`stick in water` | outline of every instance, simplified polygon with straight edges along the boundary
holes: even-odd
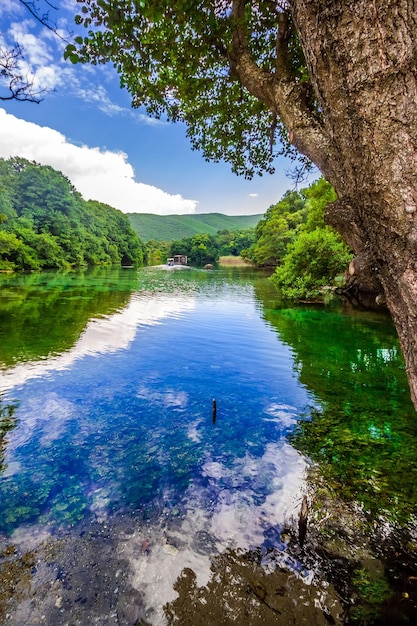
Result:
[[[307,529],[308,507],[308,501],[305,495],[302,502],[298,525],[299,529],[299,543],[302,548],[306,535]]]

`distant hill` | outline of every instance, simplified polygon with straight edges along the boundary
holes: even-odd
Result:
[[[128,213],[127,216],[133,228],[139,236],[142,241],[148,241],[152,239],[159,241],[170,241],[192,236],[201,233],[215,234],[220,230],[240,230],[255,227],[264,214],[231,216],[218,213],[184,215],[168,215],[164,216],[145,213]]]

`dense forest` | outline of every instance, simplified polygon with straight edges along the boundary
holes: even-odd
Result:
[[[174,240],[179,240],[183,238],[188,238],[205,233],[212,235],[216,235],[219,231],[240,231],[245,229],[254,228],[262,217],[262,214],[232,216],[219,213],[175,215],[158,215],[147,213],[128,213],[127,215],[133,228],[143,242],[154,241],[162,241],[166,242]]]
[[[185,254],[188,258],[188,264],[198,266],[203,266],[208,263],[212,264],[218,262],[222,256],[230,256],[239,257],[241,253],[253,244],[255,240],[255,228],[251,228],[240,230],[220,230],[213,234],[202,232],[189,237],[165,241],[153,240],[146,241],[147,260],[150,265],[154,265],[166,263],[167,258],[179,254]]]
[[[335,200],[335,191],[322,177],[307,188],[300,191],[288,191],[278,203],[270,207],[256,227],[255,242],[246,250],[242,251],[242,256],[258,266],[276,268],[271,280],[284,297],[291,299],[310,299],[319,297],[325,288],[333,284],[337,276],[344,273],[352,257],[352,253],[332,227],[325,225],[324,218],[325,210],[329,203]]]
[[[192,237],[185,237],[179,240],[171,241],[168,249],[170,257],[176,254],[183,254],[187,255],[190,263],[194,265],[201,266],[210,263],[217,262],[221,256],[240,256],[243,251],[250,247],[255,240],[255,228],[233,231],[225,230],[218,231],[215,235],[210,235],[206,233],[197,234]]]
[[[35,270],[51,268],[61,269],[77,266],[111,264],[143,264],[145,247],[132,228],[125,214],[107,205],[96,201],[86,201],[65,176],[51,167],[42,165],[19,158],[12,158],[8,160],[0,159],[0,270]]]

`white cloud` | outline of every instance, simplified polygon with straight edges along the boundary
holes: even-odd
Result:
[[[31,65],[41,66],[49,64],[52,60],[52,54],[45,42],[39,37],[35,36],[35,34],[28,32],[30,22],[24,21],[25,22],[13,23],[8,32],[9,35],[12,39],[20,44],[24,51],[25,56]]]
[[[249,193],[249,197],[255,198],[259,197],[259,194],[257,193]]]
[[[17,68],[19,72],[33,87],[33,91],[52,91],[61,86],[71,85],[72,70],[63,62],[63,54],[56,55],[56,49],[62,42],[54,33],[53,46],[49,45],[48,40],[51,36],[51,31],[45,29],[39,33],[29,32],[33,23],[29,20],[23,20],[19,22],[14,22],[9,25],[8,30],[2,32],[1,43],[4,47],[10,49],[17,44],[21,47],[22,57],[17,60]]]
[[[16,4],[15,0],[2,0],[0,7],[0,17],[11,13],[14,12],[20,12],[20,7]]]
[[[136,181],[134,170],[128,161],[126,153],[103,150],[97,147],[77,146],[69,142],[65,136],[56,130],[19,119],[0,108],[0,157],[7,158],[18,156],[54,167],[68,177],[85,199],[94,199],[108,204],[124,212],[144,212],[162,214],[176,214],[195,213],[197,200],[184,199],[180,194],[171,195],[158,188]]]
[[[53,31],[47,28],[39,28],[39,24],[30,19],[25,19],[19,22],[12,22],[6,31],[0,33],[0,44],[6,48],[10,48],[18,43],[21,48],[23,56],[17,63],[20,74],[32,85],[35,92],[51,92],[57,90],[63,92],[80,99],[110,116],[118,115],[129,116],[135,121],[149,125],[159,125],[165,122],[113,103],[101,81],[105,82],[109,80],[109,67],[87,65],[81,64],[75,66],[68,61],[64,61],[64,51],[67,41],[68,34],[73,31],[73,26],[68,25],[68,19],[72,19],[74,12],[73,0],[69,0],[68,6],[60,6],[60,9],[67,8],[71,12],[71,17],[52,14],[51,19],[56,17],[63,27]],[[9,10],[4,12],[11,12],[11,7],[15,6],[13,0],[9,0]]]

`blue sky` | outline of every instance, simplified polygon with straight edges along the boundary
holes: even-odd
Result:
[[[63,60],[64,43],[52,33],[38,24],[17,0],[0,0],[0,45],[9,47],[17,42],[22,46],[24,53],[23,73],[31,76],[39,87],[49,89],[40,104],[12,101],[0,101],[0,157],[20,156],[50,165],[63,172],[86,199],[92,198],[109,204],[125,212],[148,212],[161,214],[218,212],[232,215],[264,213],[270,205],[278,201],[294,184],[286,174],[293,164],[283,159],[276,162],[276,174],[255,178],[250,182],[232,173],[227,163],[207,163],[200,153],[192,150],[183,125],[158,122],[149,118],[144,111],[131,109],[129,94],[119,87],[119,78],[111,66],[74,65]],[[55,0],[59,10],[51,13],[62,33],[75,30],[73,18],[77,11],[76,0]]]

